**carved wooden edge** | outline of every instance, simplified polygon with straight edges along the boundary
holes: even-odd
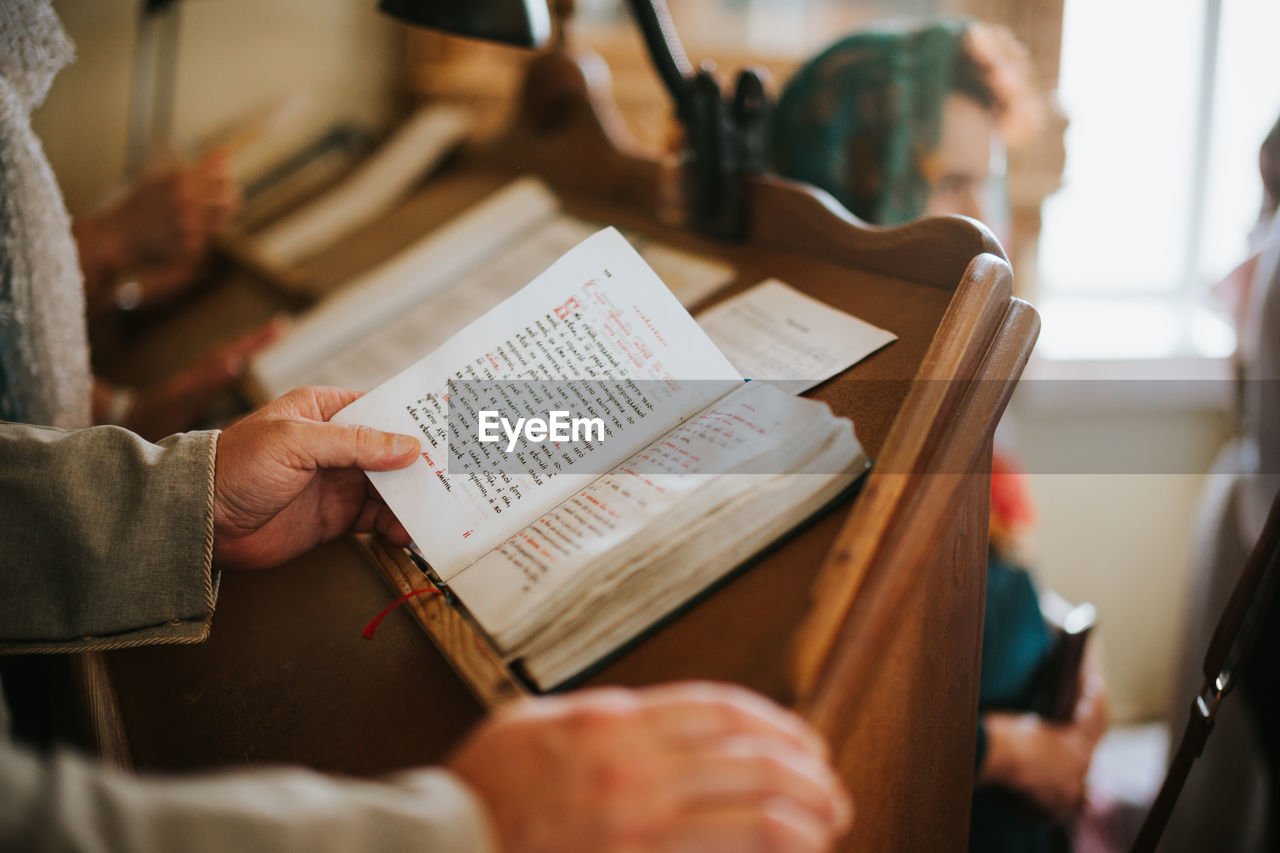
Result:
[[[975,259],[971,270],[963,277],[918,370],[915,382],[893,423],[877,463],[814,587],[813,607],[797,635],[795,655],[793,661],[794,681],[800,695],[812,686],[871,563],[869,550],[879,543],[905,501],[907,482],[902,476],[888,477],[885,472],[915,472],[944,424],[943,417],[958,385],[951,381],[959,374],[966,351],[985,352],[997,332],[999,316],[1011,301],[1011,275],[1003,261],[998,266]]]
[[[530,691],[514,677],[503,660],[467,617],[446,602],[442,596],[422,594],[402,603],[435,644],[447,661],[477,698],[486,708],[491,709],[530,695]],[[372,535],[358,535],[356,539],[362,551],[399,597],[425,585],[425,576],[404,550],[391,544],[381,537]]]
[[[77,710],[76,716],[83,728],[81,735],[86,748],[106,763],[120,769],[131,770],[133,766],[132,754],[114,686],[102,652],[85,652],[70,656],[71,676]]]
[[[865,558],[865,566],[841,565],[844,550],[837,546],[827,568],[836,573],[848,568],[852,577],[862,576],[859,590],[834,634],[827,658],[821,662],[816,678],[802,696],[799,704],[814,723],[831,734],[840,731],[839,721],[848,717],[860,695],[856,686],[869,680],[895,632],[902,607],[940,544],[952,506],[965,481],[976,473],[975,460],[989,449],[991,433],[1013,390],[1014,382],[1005,380],[1008,370],[1020,371],[1039,326],[1039,317],[1026,303],[1014,302],[1001,332],[1015,339],[1011,346],[999,346],[975,391],[954,414],[941,456],[929,465],[942,473],[921,472],[889,475],[902,483],[902,498],[894,509],[894,523]],[[851,518],[845,535],[860,537]],[[1026,345],[1019,351],[1017,341]]]
[[[821,258],[833,262],[947,290],[954,290],[972,259],[986,253],[1006,260],[1001,244],[987,227],[975,220],[960,216],[931,217],[892,228],[877,227],[858,219],[825,190],[775,175],[758,175],[748,178],[750,240],[753,244],[770,246]]]
[[[791,679],[799,705],[815,723],[834,731],[860,680],[868,677],[892,635],[897,616],[914,583],[917,567],[929,559],[958,488],[989,439],[1030,353],[1039,328],[1039,317],[1031,306],[1011,296],[1012,275],[1003,259],[983,254],[972,261],[922,363],[915,382],[895,420],[878,463],[815,582],[811,610],[794,637]]]
[[[843,730],[840,722],[856,711],[856,704],[864,697],[858,686],[871,679],[898,626],[900,612],[938,549],[946,546],[942,536],[947,527],[947,519],[966,481],[975,476],[989,476],[982,472],[952,473],[962,461],[957,450],[944,473],[892,475],[908,482],[908,496],[899,511],[901,517],[876,548],[875,567],[867,574],[857,597],[846,613],[817,680],[798,702],[803,714],[821,730],[837,739]],[[975,399],[957,417],[957,431],[981,430],[994,425],[993,408],[998,416],[1013,388],[996,399]],[[1033,333],[1039,319],[1020,310],[1018,317],[1011,318],[1024,334]],[[989,432],[978,448],[968,447],[980,453],[989,446]],[[987,383],[993,390],[998,383]]]

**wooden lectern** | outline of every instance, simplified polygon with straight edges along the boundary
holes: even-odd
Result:
[[[592,676],[589,685],[639,685],[690,677],[738,682],[799,709],[827,735],[859,813],[844,850],[953,850],[965,847],[973,778],[992,433],[1033,345],[1039,318],[1030,306],[1012,297],[1012,275],[998,244],[980,224],[957,217],[933,219],[891,230],[859,224],[825,193],[768,175],[749,180],[750,234],[743,244],[717,244],[682,230],[675,171],[630,153],[607,95],[607,70],[598,59],[552,53],[533,62],[517,117],[504,135],[471,145],[399,210],[306,265],[299,273],[333,283],[388,255],[518,173],[536,173],[561,195],[567,212],[726,259],[740,274],[715,300],[771,276],[899,335],[899,341],[810,393],[851,419],[875,466],[860,493],[797,531]],[[339,540],[271,572],[224,575],[211,639],[203,645],[124,650],[107,655],[108,680],[96,730],[124,745],[124,759],[140,769],[182,770],[275,762],[302,763],[322,770],[365,775],[440,760],[484,710],[407,612],[393,612],[372,642],[360,638],[360,629],[393,595],[351,540]],[[144,380],[162,353],[167,363],[269,315],[282,302],[241,268],[143,337],[134,354],[116,365],[119,378]]]

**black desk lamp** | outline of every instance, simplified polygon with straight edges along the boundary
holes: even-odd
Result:
[[[694,70],[679,40],[665,0],[628,0],[629,6],[642,31],[652,61],[674,101],[676,113],[686,135],[691,225],[699,232],[723,239],[742,239],[747,227],[745,176],[765,169],[769,104],[760,75],[750,68],[739,73],[733,96],[726,100],[709,64]],[[545,1],[538,0],[380,0],[380,10],[414,25],[526,47],[542,47],[551,36],[550,15]]]

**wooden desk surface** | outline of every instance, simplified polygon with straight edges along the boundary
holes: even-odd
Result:
[[[483,711],[412,619],[404,611],[391,614],[371,642],[359,630],[393,598],[351,541],[336,541],[271,572],[224,574],[210,641],[200,646],[156,647],[114,652],[108,658],[135,764],[140,769],[186,770],[275,762],[297,763],[328,771],[364,775],[440,760]],[[988,480],[978,475],[958,493],[950,539],[940,543],[941,588],[913,597],[901,621],[944,628],[945,633],[931,637],[901,631],[873,684],[840,764],[866,770],[850,779],[861,805],[884,818],[859,817],[858,849],[923,849],[940,837],[955,839],[967,824],[981,619],[981,562],[984,556]],[[811,588],[846,519],[847,503],[809,524],[591,677],[588,684],[638,685],[684,678],[708,678],[744,684],[785,703],[794,703],[789,670],[792,634],[811,605]],[[772,276],[898,334],[901,339],[811,394],[854,420],[859,438],[875,458],[952,298],[951,290],[852,269],[806,254],[713,243],[659,225],[607,203],[565,195],[568,211],[729,260],[740,274],[718,299]],[[141,382],[177,366],[209,344],[264,320],[284,304],[234,270],[215,287],[170,313],[163,324],[135,335],[135,349],[111,365],[115,377]],[[512,176],[464,169],[441,175],[394,213],[311,262],[302,270],[320,284],[337,282],[393,253]],[[900,778],[933,765],[938,772],[915,783]],[[900,785],[881,785],[892,775]]]
[[[442,727],[451,736],[480,712],[476,705],[454,698],[466,694],[412,621],[401,614],[386,621],[373,642],[360,638],[360,628],[390,600],[390,593],[347,543],[336,543],[270,573],[224,574],[211,641],[199,647],[141,649],[112,656],[127,720],[161,720],[180,709],[187,720],[213,701],[226,701],[236,717],[226,732],[237,748],[219,753],[214,732],[226,723],[211,720],[196,743],[185,747],[166,738],[152,754],[149,735],[131,736],[139,766],[178,767],[251,759],[314,762],[333,748],[310,749],[344,737],[330,728],[338,719],[431,719],[431,703],[444,709]],[[723,594],[712,595],[589,680],[593,684],[640,684],[685,677],[718,678],[746,684],[787,702],[786,638],[807,607],[811,583],[840,527],[843,505],[730,581]],[[947,291],[850,270],[806,257],[714,243],[654,225],[629,212],[570,197],[565,207],[590,220],[632,228],[670,243],[727,258],[740,273],[717,300],[773,275],[835,306],[896,332],[901,339],[812,394],[854,420],[859,438],[874,458],[951,296]],[[271,315],[276,306],[268,293],[235,273],[141,339],[128,358],[117,363],[116,374],[139,382],[195,354],[210,340],[233,333]],[[313,260],[302,271],[321,284],[338,283],[397,251],[486,191],[500,187],[510,176],[492,173],[440,177],[384,220]],[[440,756],[400,747],[401,726],[368,726],[374,741],[389,734],[386,753],[371,745],[358,770],[375,772]],[[411,706],[408,718],[373,706]],[[153,667],[166,672],[166,684],[152,684]],[[243,661],[244,681],[234,677],[233,661]],[[359,672],[358,690],[347,682],[347,672]],[[262,754],[247,744],[260,739]],[[413,659],[390,664],[409,652]],[[317,710],[296,708],[311,701]]]

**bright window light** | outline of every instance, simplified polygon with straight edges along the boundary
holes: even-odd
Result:
[[[1258,145],[1280,113],[1280,74],[1275,73],[1274,36],[1280,29],[1280,3],[1270,0],[1065,0],[1060,97],[1070,121],[1066,139],[1067,160],[1062,189],[1045,202],[1038,272],[1044,298],[1075,296],[1168,298],[1177,311],[1189,311],[1198,295],[1243,259],[1247,233],[1257,217],[1261,196],[1257,162]]]
[[[1201,0],[1125,0],[1069,0],[1065,3],[1059,96],[1070,122],[1066,137],[1067,157],[1062,188],[1046,200],[1040,241],[1039,280],[1047,293],[1137,293],[1170,292],[1180,289],[1187,259],[1185,251],[1190,229],[1190,204],[1204,4]]]
[[[1239,263],[1246,249],[1245,235],[1255,223],[1261,202],[1258,156],[1258,146],[1280,114],[1280,73],[1277,69],[1275,37],[1280,31],[1280,3],[1275,0],[1227,0],[1223,2],[1208,163],[1206,203],[1200,225],[1203,236],[1202,254],[1197,271],[1199,284],[1216,282]]]

